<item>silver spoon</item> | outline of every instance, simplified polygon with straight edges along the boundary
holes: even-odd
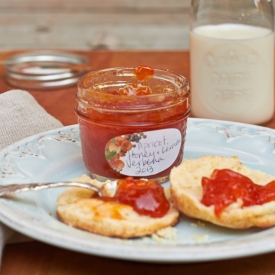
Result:
[[[12,184],[0,186],[0,197],[10,195],[21,192],[30,191],[40,190],[43,189],[59,187],[67,186],[80,187],[88,189],[95,191],[100,195],[98,196],[114,197],[117,187],[117,182],[115,179],[114,181],[108,180],[104,182],[101,182],[96,180],[92,180],[90,183],[86,183],[71,181],[50,182],[48,183],[38,183],[16,184]]]

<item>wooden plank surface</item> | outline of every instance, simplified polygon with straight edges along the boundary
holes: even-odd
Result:
[[[22,7],[27,9],[37,7],[35,8],[47,7],[51,8],[62,7],[76,7],[83,8],[87,7],[98,8],[124,8],[122,9],[129,8],[152,8],[156,10],[164,8],[169,8],[176,9],[186,7],[188,7],[191,1],[187,0],[137,0],[139,1],[133,0],[77,0],[79,1],[71,0],[43,0],[39,1],[35,0],[0,0],[0,8],[10,8],[8,7],[16,8],[20,8]]]
[[[80,0],[76,1],[50,0],[39,1],[33,0],[0,0],[0,49],[22,49],[45,48],[80,49],[96,49],[100,48],[115,49],[189,49],[189,12],[190,0],[141,0],[137,1],[131,0]]]

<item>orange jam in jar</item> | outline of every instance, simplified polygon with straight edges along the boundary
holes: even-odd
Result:
[[[78,80],[77,104],[76,111],[78,117],[84,164],[93,177],[99,180],[114,179],[122,179],[126,176],[137,178],[143,178],[156,179],[161,182],[167,181],[172,167],[180,164],[182,160],[186,132],[187,120],[190,113],[189,98],[190,90],[188,81],[185,77],[165,70],[156,69],[146,66],[139,66],[135,68],[113,68],[90,72]]]

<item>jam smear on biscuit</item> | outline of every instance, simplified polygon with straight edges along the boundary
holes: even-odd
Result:
[[[135,179],[132,177],[127,177],[124,179],[118,180],[118,186],[116,194],[113,198],[105,197],[98,197],[96,194],[92,197],[96,197],[105,201],[111,201],[132,206],[133,208],[138,214],[145,215],[155,218],[163,217],[170,209],[170,205],[164,193],[164,189],[159,182],[155,180]]]
[[[251,206],[260,205],[275,200],[275,181],[272,181],[267,184],[263,186],[254,183],[252,180],[245,176],[229,169],[220,169],[222,170],[215,169],[209,178],[205,177],[202,178],[203,196],[201,202],[203,204],[206,206],[214,205],[214,211],[216,216],[219,217],[224,209],[233,203],[237,202],[240,199],[242,203],[242,207],[247,207]]]

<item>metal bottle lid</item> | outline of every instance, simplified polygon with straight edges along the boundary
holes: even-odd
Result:
[[[13,56],[5,61],[6,74],[6,79],[9,84],[15,87],[29,89],[55,89],[70,86],[75,84],[79,78],[81,76],[86,72],[85,68],[80,67],[88,63],[88,61],[84,56],[58,51],[32,51]]]

